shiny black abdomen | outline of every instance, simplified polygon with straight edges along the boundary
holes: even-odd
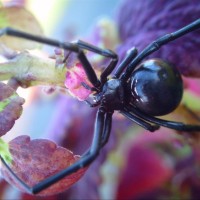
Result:
[[[151,59],[153,60],[148,60],[140,64],[136,70],[132,74],[129,83],[129,89],[131,89],[131,103],[143,112],[153,116],[159,116],[167,114],[173,111],[179,104],[182,98],[183,90],[183,85],[181,76],[177,69],[166,62],[159,59]]]

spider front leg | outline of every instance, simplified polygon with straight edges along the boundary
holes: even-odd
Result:
[[[29,186],[16,175],[5,161],[1,158],[2,162],[15,179],[16,180],[22,185],[27,192],[34,194],[36,194],[49,187],[65,177],[70,175],[82,168],[86,167],[94,161],[99,154],[101,148],[104,146],[108,139],[110,133],[111,127],[112,117],[112,113],[105,113],[104,107],[100,107],[96,115],[95,126],[94,128],[93,139],[91,146],[89,149],[78,161],[67,168],[54,175],[47,178],[43,180],[34,186],[32,187]]]
[[[74,43],[64,42],[60,42],[60,41],[47,38],[34,35],[21,31],[7,27],[7,28],[0,29],[0,37],[4,35],[7,35],[20,38],[29,40],[56,47],[76,53],[78,58],[80,61],[86,73],[88,78],[92,85],[96,88],[100,87],[107,79],[107,76],[112,72],[116,65],[118,60],[118,56],[112,51],[108,49],[102,49],[88,43],[81,41],[80,40]],[[95,72],[92,66],[88,60],[84,52],[82,51],[85,49],[101,55],[105,57],[111,58],[111,61],[107,68],[105,69],[100,77],[101,81],[99,81]]]
[[[76,53],[86,73],[89,80],[94,87],[98,87],[100,85],[100,81],[98,79],[94,70],[86,57],[84,53],[78,45],[73,43],[65,42],[60,42],[60,41],[34,35],[18,30],[8,27],[6,28],[0,29],[0,36],[7,35],[20,38],[29,40],[44,44],[45,44],[56,47],[66,50]]]
[[[103,56],[111,59],[110,63],[109,64],[102,73],[100,77],[100,81],[102,85],[103,84],[107,81],[107,77],[109,76],[116,66],[118,61],[118,55],[114,52],[108,49],[103,49],[88,43],[81,40],[79,40],[76,42],[75,43],[79,48],[87,50]]]

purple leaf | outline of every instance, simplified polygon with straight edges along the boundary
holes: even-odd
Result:
[[[13,126],[16,120],[20,117],[22,110],[22,106],[24,102],[24,99],[18,96],[14,89],[13,89],[7,85],[1,82],[0,83],[0,136],[1,136],[7,133]]]

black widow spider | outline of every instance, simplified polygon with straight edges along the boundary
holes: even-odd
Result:
[[[10,172],[25,188],[29,192],[35,194],[45,189],[65,177],[88,165],[96,159],[101,149],[108,141],[111,129],[113,112],[117,110],[122,114],[142,127],[152,132],[156,130],[161,126],[180,131],[200,131],[200,125],[187,125],[183,123],[164,120],[154,117],[167,114],[173,111],[181,101],[183,92],[183,88],[181,76],[177,69],[166,62],[159,59],[155,59],[147,60],[141,63],[140,62],[149,55],[156,51],[162,46],[174,40],[179,38],[188,33],[196,30],[200,28],[200,19],[199,19],[182,28],[174,32],[164,35],[151,43],[141,52],[137,55],[137,49],[133,48],[128,52],[126,57],[118,66],[111,79],[107,78],[115,68],[118,61],[118,55],[112,51],[107,49],[102,49],[79,40],[75,43],[65,43],[50,39],[36,36],[10,28],[6,28],[0,29],[0,36],[7,35],[18,37],[58,47],[71,52],[75,52],[82,65],[93,88],[96,92],[93,97],[93,102],[88,102],[92,107],[99,106],[96,116],[93,139],[90,149],[84,153],[80,160],[56,174],[40,182],[31,188],[18,177],[14,173],[6,162],[1,158],[2,161]],[[84,49],[95,53],[110,58],[111,60],[108,66],[102,73],[99,80],[83,51]],[[84,86],[89,89],[87,85]]]

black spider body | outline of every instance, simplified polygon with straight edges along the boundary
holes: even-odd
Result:
[[[181,76],[178,70],[173,66],[161,60],[157,59],[152,59],[144,62],[139,65],[137,69],[133,72],[130,78],[130,85],[132,97],[130,103],[136,107],[143,112],[153,116],[158,116],[165,115],[173,111],[179,104],[182,98],[183,92],[183,85]]]
[[[200,19],[197,20],[174,32],[165,35],[157,39],[151,43],[142,51],[138,53],[136,48],[130,49],[122,62],[117,65],[118,61],[118,55],[113,51],[106,49],[102,49],[82,41],[78,41],[75,43],[64,43],[59,41],[32,35],[24,32],[9,28],[0,29],[0,37],[5,34],[38,42],[61,48],[68,51],[76,53],[78,58],[84,69],[89,80],[93,86],[92,90],[96,91],[93,97],[92,102],[86,101],[92,107],[98,106],[98,110],[96,116],[92,143],[89,149],[83,155],[80,160],[58,173],[40,182],[36,185],[32,187],[28,185],[17,176],[6,162],[1,158],[3,163],[17,181],[30,193],[37,193],[45,189],[65,177],[92,163],[98,155],[100,151],[108,141],[111,130],[112,122],[112,113],[117,110],[126,117],[149,131],[155,131],[161,126],[180,131],[200,131],[200,125],[193,125],[170,121],[161,119],[153,116],[158,116],[167,114],[171,112],[177,107],[181,100],[183,92],[183,86],[181,76],[177,69],[166,62],[159,59],[155,59],[142,61],[148,56],[159,49],[164,45],[185,35],[200,28]],[[83,50],[87,50],[111,59],[110,62],[98,79],[95,72],[87,58]],[[87,85],[83,83],[87,89],[91,89]],[[107,77],[112,74],[111,80]],[[112,73],[115,68],[117,69]]]
[[[125,96],[124,90],[124,86],[121,80],[120,79],[116,79],[112,78],[114,79],[110,79],[103,85],[102,92],[99,93],[94,97],[100,100],[99,104],[100,104],[106,108],[106,110],[112,111],[116,110],[120,110],[122,109],[124,105],[124,101],[126,97]]]
[[[183,84],[181,76],[179,72],[176,67],[171,65],[167,62],[160,59],[150,59],[152,60],[147,60],[138,65],[131,75],[128,81],[124,83],[121,79],[113,78],[108,80],[103,86],[102,90],[94,96],[95,102],[99,102],[94,106],[101,104],[108,110],[122,110],[127,103],[147,114],[154,116],[160,116],[165,115],[172,112],[179,105],[182,98],[183,92]]]

